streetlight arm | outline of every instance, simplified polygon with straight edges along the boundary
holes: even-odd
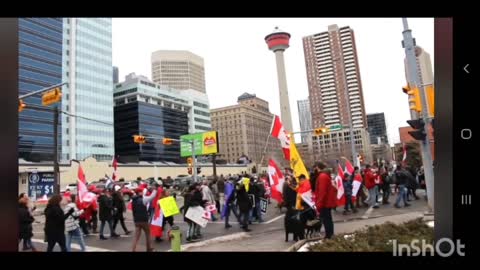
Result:
[[[19,99],[23,99],[37,94],[42,93],[57,87],[61,86],[65,84],[69,84],[67,82],[63,82],[65,83],[62,83],[50,86],[36,91],[32,92],[19,96]]]

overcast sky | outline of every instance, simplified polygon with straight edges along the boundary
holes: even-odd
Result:
[[[404,50],[401,45],[403,25],[401,18],[311,18],[244,18],[164,18],[113,18],[113,65],[119,67],[120,82],[129,73],[134,72],[151,78],[150,54],[156,50],[188,50],[204,58],[205,64],[206,87],[211,109],[236,104],[238,96],[245,92],[253,93],[269,102],[271,112],[280,115],[277,78],[274,53],[268,50],[264,37],[277,26],[291,34],[290,47],[284,54],[293,125],[295,130],[299,130],[297,100],[308,99],[308,89],[302,41],[302,37],[325,31],[329,25],[349,26],[354,30],[366,112],[370,113],[385,112],[390,144],[399,142],[398,127],[407,126],[406,120],[410,118],[407,97],[400,89],[406,84],[403,60],[405,56]],[[418,45],[424,48],[434,61],[434,29],[433,18],[409,18],[409,25]]]

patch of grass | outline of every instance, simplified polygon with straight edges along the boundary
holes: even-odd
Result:
[[[397,240],[397,244],[410,244],[414,239],[424,240],[429,244],[433,244],[434,236],[434,230],[430,227],[420,218],[400,224],[396,224],[389,222],[379,225],[370,226],[365,229],[359,230],[352,233],[336,235],[333,239],[325,240],[321,243],[314,245],[309,248],[310,251],[320,251],[353,252],[392,252],[393,250],[392,240]],[[346,238],[345,235],[351,235]]]

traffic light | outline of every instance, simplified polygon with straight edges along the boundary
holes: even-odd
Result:
[[[171,145],[173,143],[173,139],[169,138],[163,138],[163,139],[162,141],[164,145]]]
[[[418,88],[416,87],[412,88],[408,85],[404,87],[402,87],[403,92],[409,95],[409,99],[410,109],[415,111],[420,112],[422,111],[422,107],[421,103],[420,92]]]
[[[26,106],[26,105],[21,98],[20,100],[19,98],[19,105],[18,112],[22,112],[23,110]]]
[[[197,167],[197,174],[200,174],[201,172],[201,167]]]
[[[192,167],[188,167],[187,170],[188,170],[188,174],[192,175],[192,170],[193,172]]]
[[[421,119],[417,119],[415,120],[407,120],[407,123],[415,130],[407,132],[413,137],[413,138],[417,140],[422,141],[426,139],[426,134],[424,130],[425,122]]]
[[[58,87],[50,91],[44,93],[42,97],[42,105],[44,106],[48,106],[54,103],[61,101],[62,94],[60,88]]]
[[[364,159],[363,155],[358,155],[360,163],[364,164],[362,163],[364,163]]]
[[[314,129],[314,134],[318,136],[329,132],[330,130],[329,128],[323,127],[322,128],[318,128]]]
[[[134,137],[134,143],[141,144],[143,144],[147,141],[146,140],[145,136],[137,135],[132,136]]]
[[[192,157],[188,157],[187,160],[188,167],[192,167],[193,165],[193,158]]]
[[[434,102],[434,86],[432,85],[428,85],[425,89],[427,96],[426,94],[427,100],[427,104],[429,117],[434,117],[434,111],[435,107]]]

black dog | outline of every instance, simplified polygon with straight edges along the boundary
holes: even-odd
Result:
[[[302,219],[302,215],[301,211],[298,211],[294,209],[290,208],[291,209],[287,209],[287,213],[286,213],[284,221],[285,231],[285,237],[286,235],[285,241],[288,242],[289,234],[292,233],[294,237],[294,241],[302,240],[305,239],[305,225],[306,221],[303,217]]]
[[[312,219],[314,220],[308,220],[306,224],[306,230],[307,230],[306,234],[306,238],[312,238],[312,237],[314,234],[319,235],[321,230],[322,224],[321,220],[317,219]]]

